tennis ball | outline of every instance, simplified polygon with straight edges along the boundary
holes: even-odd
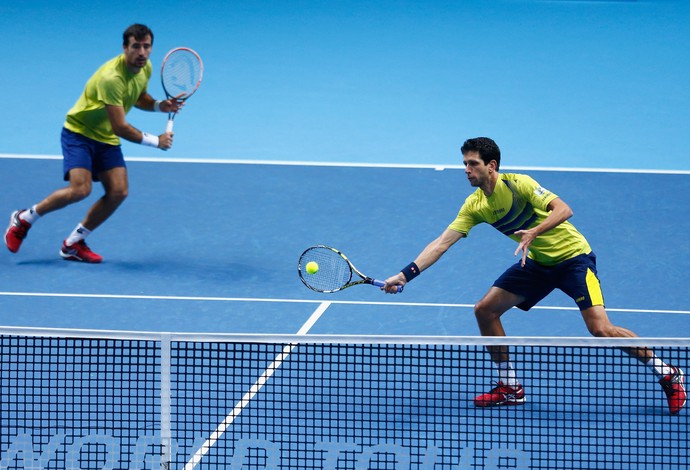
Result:
[[[318,272],[319,268],[318,264],[314,261],[311,261],[306,264],[306,270],[308,274],[314,274]]]

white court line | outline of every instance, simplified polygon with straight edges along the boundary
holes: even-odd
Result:
[[[433,169],[439,171],[447,169],[464,169],[464,165],[442,164],[400,164],[354,162],[284,161],[237,159],[180,158],[150,157],[127,157],[126,161],[156,163],[186,163],[209,164],[236,164],[259,165],[292,166],[346,167],[379,168],[394,168]],[[613,168],[572,167],[528,166],[506,166],[502,168],[511,171],[551,171],[574,172],[609,173],[669,174],[690,175],[690,170],[639,169]],[[0,159],[38,159],[61,160],[62,156],[55,155],[5,154],[0,154]]]
[[[294,303],[315,303],[320,304],[324,302],[319,300],[299,299],[223,297],[193,296],[134,295],[122,294],[100,294],[66,293],[15,292],[0,292],[0,296],[75,298],[120,299],[141,300],[166,300],[189,301],[232,302]],[[475,304],[416,302],[409,302],[383,301],[379,302],[363,301],[334,300],[327,303],[331,304],[414,307],[473,308]],[[635,309],[606,307],[607,312],[668,314],[681,314],[690,315],[690,310],[650,309],[639,308]],[[579,311],[578,307],[546,306],[538,305],[531,308],[538,310],[552,310]]]
[[[260,390],[263,386],[298,344],[290,343],[283,348],[282,352],[277,355],[273,361],[242,398],[233,408],[230,412],[211,435],[194,454],[186,464],[183,470],[190,470],[194,469],[204,456],[224,433],[227,429]],[[296,334],[299,335],[306,335],[307,333],[330,305],[330,302],[322,302]]]

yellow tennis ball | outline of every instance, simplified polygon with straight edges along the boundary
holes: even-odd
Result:
[[[311,261],[306,264],[306,270],[308,274],[314,274],[318,272],[319,268],[318,264],[314,261]]]

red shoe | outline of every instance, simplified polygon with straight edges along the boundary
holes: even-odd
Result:
[[[95,253],[88,247],[84,240],[80,240],[79,242],[68,246],[64,241],[60,254],[61,257],[66,260],[77,261],[81,261],[87,263],[99,263],[103,260],[102,256]]]
[[[678,414],[683,407],[685,406],[687,397],[686,391],[684,385],[684,372],[679,368],[671,366],[674,371],[659,381],[666,395],[669,408],[671,414]]]
[[[18,252],[24,238],[26,238],[28,231],[31,227],[31,224],[19,218],[19,214],[26,210],[19,210],[13,212],[10,217],[10,222],[5,234],[5,242],[9,250],[13,253]]]
[[[525,394],[522,386],[519,384],[513,387],[506,385],[499,381],[493,389],[487,393],[477,396],[474,400],[475,406],[484,407],[506,405],[516,405],[526,403]]]

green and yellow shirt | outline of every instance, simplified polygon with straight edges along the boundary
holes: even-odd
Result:
[[[132,74],[127,68],[124,53],[110,60],[101,66],[90,78],[87,82],[83,92],[73,107],[69,110],[66,118],[65,127],[71,131],[75,132],[97,141],[113,145],[120,145],[120,140],[114,133],[106,111],[106,105],[122,106],[127,114],[135,104],[139,98],[147,89],[148,82],[152,74],[152,66],[150,61],[136,74]]]
[[[529,229],[541,223],[548,215],[547,205],[559,196],[542,187],[530,176],[519,174],[501,173],[491,196],[487,197],[479,188],[466,199],[454,221],[449,225],[449,229],[468,235],[472,227],[484,222],[488,223],[507,236],[519,242],[521,237],[513,235],[515,231]],[[538,236],[530,246],[529,257],[542,265],[553,265],[576,256],[589,253],[591,249],[585,237],[569,222],[565,221],[553,229]]]

